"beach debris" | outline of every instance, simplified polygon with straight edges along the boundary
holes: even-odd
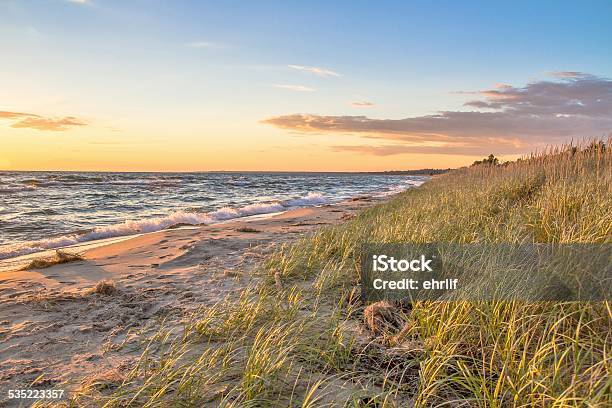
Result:
[[[377,335],[380,335],[392,332],[397,332],[404,324],[401,309],[399,308],[389,301],[384,300],[370,304],[364,310],[364,320],[366,325],[370,331]]]
[[[60,250],[56,250],[54,255],[52,257],[44,258],[36,258],[32,260],[29,264],[22,268],[22,270],[38,269],[42,269],[50,267],[54,265],[66,263],[71,262],[80,261],[84,259],[81,255]]]
[[[344,213],[340,218],[340,220],[345,221],[350,220],[354,218],[355,218],[355,214],[348,213]]]
[[[104,280],[97,283],[93,291],[93,293],[94,293],[107,296],[115,294],[117,291],[115,284],[112,280]]]
[[[248,226],[244,226],[236,229],[237,232],[250,233],[257,233],[262,232],[259,230]]]
[[[368,201],[372,198],[371,197],[366,195],[361,195],[363,196],[359,196],[353,197],[349,200],[351,201]]]

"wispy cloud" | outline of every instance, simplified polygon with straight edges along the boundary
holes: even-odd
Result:
[[[0,119],[12,119],[19,118],[27,116],[30,116],[30,114],[19,112],[0,111]]]
[[[91,1],[89,0],[65,0],[65,1],[76,4],[83,5],[91,4]]]
[[[492,152],[490,144],[470,145],[465,146],[455,145],[450,149],[443,145],[439,146],[433,145],[415,145],[393,144],[385,144],[381,145],[338,145],[329,147],[331,150],[337,152],[348,152],[372,155],[377,156],[388,156],[404,154],[439,154],[462,155],[475,155],[482,156],[490,154]],[[524,153],[524,147],[517,145],[502,145],[501,147],[493,151],[497,154],[519,154]]]
[[[196,41],[185,44],[187,47],[194,48],[207,49],[205,48],[212,49],[218,49],[223,48],[225,47],[221,44],[217,43],[208,41]]]
[[[591,77],[593,76],[589,74],[576,71],[549,71],[547,74],[550,76],[560,78],[577,78],[581,77],[585,78],[587,77]]]
[[[29,128],[44,131],[67,131],[74,127],[88,125],[85,121],[72,116],[68,116],[57,118],[45,117],[40,115],[29,113],[4,111],[0,111],[0,119],[4,119],[12,121],[10,127],[15,128]]]
[[[292,65],[288,65],[289,68],[297,70],[304,72],[311,73],[321,77],[339,77],[342,76],[338,73],[324,68],[312,66]]]
[[[484,149],[500,153],[528,152],[534,148],[569,140],[600,136],[612,132],[612,80],[582,73],[566,73],[554,81],[536,81],[521,87],[505,85],[477,92],[481,99],[467,102],[466,107],[474,109],[470,111],[443,111],[436,114],[398,119],[375,119],[364,116],[329,116],[309,114],[297,114],[277,116],[261,121],[276,127],[304,133],[322,133],[342,135],[353,135],[392,142],[389,146],[356,147],[340,146],[335,150],[351,150],[374,154],[389,154],[393,151],[431,153],[479,154]],[[404,146],[398,150],[398,144]]]
[[[355,101],[351,103],[351,106],[358,108],[367,108],[374,107],[375,105],[374,103],[367,101],[361,100],[363,101]]]
[[[283,84],[276,84],[275,87],[288,90],[299,92],[313,92],[316,90],[315,89],[305,86],[301,85]]]

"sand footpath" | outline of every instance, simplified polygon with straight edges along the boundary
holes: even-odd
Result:
[[[178,324],[199,307],[213,304],[245,287],[252,278],[250,271],[276,244],[294,239],[317,228],[349,219],[355,212],[381,199],[362,196],[347,202],[317,207],[297,209],[268,217],[251,217],[213,225],[165,230],[85,250],[82,260],[34,270],[0,272],[0,401],[6,403],[6,390],[24,388],[64,388],[69,392],[88,383],[107,378],[119,379],[141,353],[144,339],[158,330],[163,321]],[[114,287],[104,287],[96,293],[95,288],[100,281],[112,281]]]

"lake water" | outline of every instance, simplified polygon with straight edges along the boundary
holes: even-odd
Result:
[[[395,175],[347,173],[119,173],[71,172],[0,172],[0,260],[26,254],[98,239],[156,231],[173,226],[187,224],[193,225],[214,223],[238,217],[279,212],[293,208],[328,204],[361,195],[387,195],[421,184],[428,177]]]

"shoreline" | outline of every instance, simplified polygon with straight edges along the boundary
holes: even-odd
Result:
[[[296,208],[285,211],[245,216],[216,222],[211,224],[189,225],[182,225],[172,226],[156,231],[137,233],[97,239],[77,243],[25,254],[9,258],[0,259],[0,273],[17,271],[26,266],[32,261],[36,259],[45,259],[53,256],[58,251],[65,251],[74,254],[80,254],[89,250],[113,244],[147,235],[161,233],[168,230],[174,230],[197,229],[206,226],[218,225],[233,221],[240,220],[247,222],[254,219],[261,218],[268,218],[290,211],[299,209]]]
[[[341,203],[363,195],[375,197],[386,197],[421,184],[428,178],[421,177],[420,179],[406,178],[396,185],[386,185],[379,190],[364,192],[355,191],[350,194],[327,194],[313,191],[291,198],[282,198],[250,202],[224,204],[202,211],[189,211],[181,207],[169,208],[167,212],[161,214],[145,216],[141,213],[127,214],[108,223],[96,221],[95,214],[90,221],[85,221],[86,227],[66,231],[59,225],[52,231],[48,231],[42,236],[21,235],[15,236],[7,235],[7,239],[0,244],[0,272],[24,266],[28,261],[37,257],[52,256],[56,250],[76,248],[88,248],[98,242],[119,240],[172,228],[211,225],[238,219],[248,219],[255,216],[269,217],[279,213],[301,208]]]
[[[237,218],[213,224],[169,229],[126,237],[83,243],[82,260],[39,269],[3,271],[0,276],[0,315],[4,316],[0,324],[0,384],[14,388],[17,384],[26,385],[37,379],[55,388],[64,387],[71,391],[98,377],[121,375],[119,368],[129,366],[142,351],[137,341],[160,330],[160,321],[172,316],[176,329],[181,321],[200,307],[215,304],[245,288],[253,279],[252,270],[276,245],[294,240],[327,225],[342,223],[362,209],[391,199],[394,195],[385,197],[363,196],[332,204],[292,209],[285,212]],[[95,293],[95,286],[102,281],[112,281],[114,289],[111,295]],[[28,259],[41,257],[38,252]]]
[[[181,210],[175,211],[166,216],[129,220],[108,225],[98,226],[80,233],[62,233],[44,238],[28,241],[29,244],[50,242],[64,240],[73,240],[73,243],[63,243],[45,248],[35,249],[31,252],[24,246],[26,252],[4,258],[0,256],[0,273],[13,271],[29,264],[32,260],[53,257],[56,251],[65,251],[77,254],[90,249],[134,238],[143,235],[150,234],[172,229],[180,229],[199,228],[203,226],[216,225],[239,220],[247,221],[259,218],[268,218],[291,211],[307,208],[313,208],[332,205],[338,205],[363,197],[368,197],[378,200],[385,200],[408,189],[417,187],[427,180],[423,180],[418,184],[412,184],[404,189],[366,193],[344,198],[331,200],[323,199],[319,193],[309,193],[305,196],[293,199],[268,203],[255,203],[240,207],[232,208],[221,208],[204,213],[189,213]],[[150,228],[148,224],[171,219],[176,215],[207,218],[207,222],[194,223],[191,219],[187,221],[175,220],[173,224],[157,229],[146,231]],[[115,234],[105,231],[109,229],[121,229],[125,226],[130,229],[135,229],[131,224],[143,224],[144,230],[137,230],[126,233],[119,231]],[[226,211],[234,211],[236,215],[214,219],[214,214],[222,213]],[[103,235],[99,237],[88,238],[99,234]],[[10,245],[0,246],[1,249]]]

